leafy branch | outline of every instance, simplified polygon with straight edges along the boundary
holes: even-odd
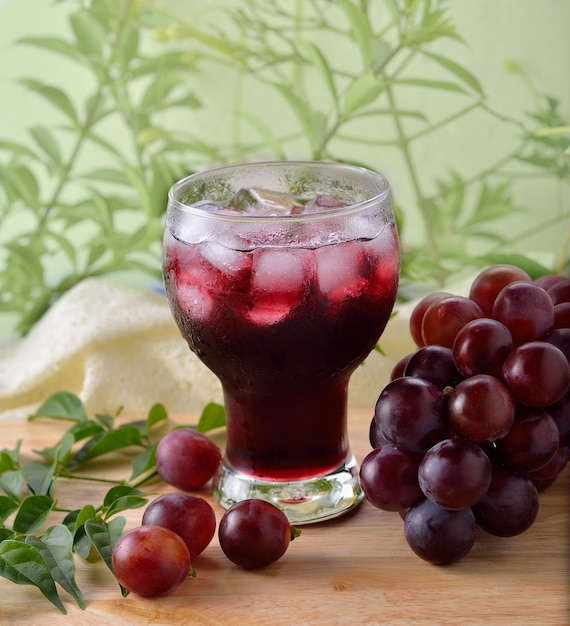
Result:
[[[38,462],[23,463],[20,440],[13,449],[0,449],[0,576],[16,583],[36,586],[48,600],[62,612],[67,613],[57,590],[56,584],[69,593],[80,608],[85,608],[85,601],[76,581],[74,554],[88,562],[101,558],[112,572],[111,554],[113,546],[123,532],[126,520],[120,513],[145,506],[150,495],[139,488],[157,475],[154,454],[161,435],[153,436],[154,429],[169,418],[162,404],[153,405],[144,420],[116,424],[120,411],[113,415],[99,414],[90,419],[81,400],[71,392],[61,391],[50,396],[30,419],[48,418],[72,422],[70,426],[53,446],[34,451]],[[55,487],[63,480],[87,480],[111,485],[100,504],[86,504],[70,511],[59,507]],[[79,473],[81,469],[94,460],[120,451],[131,453],[129,479],[117,480]],[[196,427],[201,433],[225,425],[225,412],[219,404],[211,403],[204,408]],[[46,527],[49,517],[60,513],[61,521]]]

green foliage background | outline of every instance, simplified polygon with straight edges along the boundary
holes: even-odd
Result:
[[[207,2],[164,0],[61,0],[51,5],[65,28],[34,28],[8,45],[35,56],[30,72],[17,78],[12,98],[34,96],[39,114],[26,121],[24,135],[0,137],[0,316],[11,329],[24,334],[59,296],[85,277],[107,275],[160,280],[160,245],[167,188],[182,175],[223,162],[266,158],[344,160],[384,171],[391,180],[403,247],[401,298],[441,285],[469,268],[505,261],[522,265],[533,275],[568,270],[570,141],[568,105],[555,94],[541,93],[515,59],[505,68],[527,85],[534,108],[520,111],[507,106],[487,90],[475,69],[478,59],[469,59],[469,46],[452,19],[456,3],[435,0],[255,0]],[[542,207],[540,194],[530,207],[516,190],[522,184],[549,184],[556,189],[554,207]],[[540,231],[557,234],[543,255],[527,254],[528,238]],[[478,163],[463,136],[489,141],[489,153]]]

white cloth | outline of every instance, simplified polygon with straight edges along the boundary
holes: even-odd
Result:
[[[0,421],[25,419],[54,392],[64,390],[76,393],[84,402],[89,415],[96,413],[114,413],[122,405],[124,414],[144,415],[155,402],[162,402],[170,414],[199,413],[209,401],[222,402],[221,386],[218,380],[194,355],[180,335],[172,317],[165,296],[149,289],[123,285],[107,279],[87,279],[62,296],[24,338],[0,348]],[[402,356],[415,349],[408,330],[412,303],[402,307],[389,323],[380,343],[386,357],[374,351],[353,375],[349,389],[349,405],[356,407],[373,407],[380,392],[387,382],[393,366]]]

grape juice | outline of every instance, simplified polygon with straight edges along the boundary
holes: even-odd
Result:
[[[347,391],[350,375],[373,349],[388,321],[396,298],[399,272],[399,254],[397,234],[394,225],[388,222],[374,238],[353,240],[316,247],[256,247],[250,250],[232,250],[210,240],[189,244],[165,230],[164,276],[166,289],[175,319],[190,348],[222,382],[227,420],[226,463],[238,471],[264,480],[288,481],[323,475],[341,466],[349,453],[346,432]]]

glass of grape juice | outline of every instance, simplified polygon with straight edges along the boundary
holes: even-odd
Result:
[[[265,162],[231,165],[193,174],[174,184],[169,193],[164,239],[164,284],[173,316],[190,349],[221,380],[226,416],[226,443],[223,461],[213,483],[214,496],[223,508],[250,497],[270,501],[286,512],[291,523],[302,524],[333,518],[355,507],[363,497],[358,478],[358,467],[347,438],[347,395],[350,376],[376,345],[390,316],[397,293],[399,274],[399,245],[387,180],[380,174],[355,166],[320,162]]]

